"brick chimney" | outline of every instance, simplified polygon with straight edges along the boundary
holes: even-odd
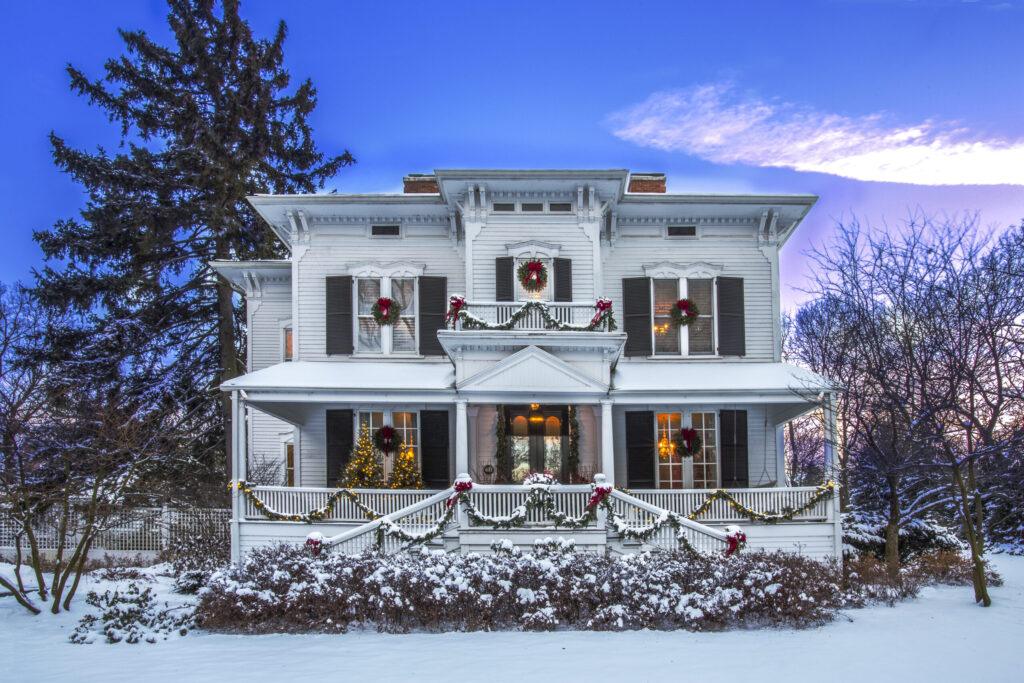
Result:
[[[436,178],[433,174],[408,174],[403,179],[404,193],[432,193],[434,194],[439,193],[439,187]]]
[[[666,178],[664,173],[631,173],[629,179],[628,187],[627,191],[631,193],[666,193]]]

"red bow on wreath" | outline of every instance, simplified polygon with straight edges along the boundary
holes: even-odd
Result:
[[[746,544],[747,538],[744,532],[737,530],[728,535],[726,539],[727,545],[725,552],[726,557],[730,556],[737,552]]]
[[[684,316],[688,317],[692,315],[691,310],[691,301],[688,299],[681,299],[677,301],[677,305],[678,309],[682,312]]]
[[[387,453],[391,452],[394,448],[394,443],[395,431],[393,427],[385,425],[378,429],[378,435],[382,446],[381,450]]]
[[[596,301],[595,306],[596,312],[591,321],[590,325],[596,325],[604,314],[612,308],[612,300],[605,298],[600,298]]]
[[[321,551],[324,539],[322,535],[318,532],[313,532],[308,535],[305,544],[307,549],[310,551],[313,556],[318,556]]]
[[[377,301],[377,305],[380,311],[380,316],[385,319],[389,317],[390,313],[390,308],[394,303],[392,299],[387,297],[380,297]]]
[[[687,452],[691,452],[693,449],[694,441],[697,437],[697,430],[690,428],[683,428],[681,431],[680,436],[684,443],[685,448]]]
[[[541,278],[541,273],[544,268],[544,264],[540,261],[530,261],[527,265],[528,274],[527,279],[533,281],[540,282]]]

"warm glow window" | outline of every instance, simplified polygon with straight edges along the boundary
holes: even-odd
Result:
[[[678,356],[715,355],[715,280],[710,278],[653,278],[651,282],[653,355]],[[673,322],[672,313],[679,300],[688,297],[700,311],[697,320],[687,326],[680,326]]]
[[[413,354],[417,351],[416,322],[416,278],[386,277],[384,278],[357,278],[356,283],[357,352],[369,354]],[[389,297],[400,307],[401,315],[393,325],[379,325],[374,318],[372,312],[374,305],[380,297]]]
[[[656,437],[657,487],[665,489],[698,488],[717,488],[719,484],[717,438],[717,414],[713,411],[688,413],[670,412],[656,413]],[[696,430],[702,442],[702,449],[692,457],[685,457],[679,452],[675,440],[682,427],[690,427]]]
[[[675,445],[675,439],[681,426],[682,413],[659,413],[656,420],[657,434],[656,444],[658,467],[658,488],[684,488],[683,460]]]

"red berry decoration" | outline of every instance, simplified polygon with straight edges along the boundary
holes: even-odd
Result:
[[[687,298],[684,298],[677,301],[671,310],[671,315],[674,322],[680,326],[687,326],[693,324],[697,319],[700,313],[699,309],[693,301]]]

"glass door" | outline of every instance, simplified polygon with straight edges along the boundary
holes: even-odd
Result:
[[[529,406],[516,406],[508,408],[508,419],[510,438],[511,464],[511,481],[520,483],[529,472],[550,471],[560,482],[564,480],[564,468],[568,446],[566,412],[566,408],[561,406],[543,406],[533,404]]]

